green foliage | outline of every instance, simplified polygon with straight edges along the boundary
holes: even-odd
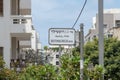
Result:
[[[116,80],[120,79],[120,41],[116,40],[118,39],[110,38],[112,39],[106,39],[105,46],[105,61],[106,75],[105,73],[106,79],[110,78],[114,80]]]
[[[44,46],[44,50],[48,50],[48,46]]]
[[[6,79],[7,80],[80,80],[80,51],[79,47],[72,49],[72,54],[68,53],[64,54],[60,59],[60,63],[61,63],[60,67],[56,67],[52,65],[49,64],[45,65],[30,66],[24,69],[20,74],[16,74],[15,72],[8,69],[4,67],[4,62],[2,58],[0,56],[0,80]],[[104,56],[104,69],[102,66],[98,65],[98,41],[97,39],[93,40],[95,41],[89,42],[84,46],[85,53],[84,54],[84,80],[90,80],[94,79],[95,80],[99,80],[99,79],[104,72],[105,78],[105,80],[112,79],[112,80],[116,80],[120,79],[120,41],[116,40],[118,39],[110,38],[105,38],[104,47],[105,51]]]
[[[74,51],[73,52],[72,56],[69,56],[69,54],[64,54],[61,58],[61,69],[60,67],[61,71],[59,72],[61,72],[61,76],[62,76],[61,80],[79,80],[80,78],[80,64],[79,60],[80,62],[79,50],[80,49],[76,48],[72,50]],[[95,66],[91,63],[89,59],[86,59],[84,62],[84,80],[92,79],[97,80],[99,79],[104,72],[104,68],[103,67],[99,65],[95,65]]]
[[[4,68],[0,70],[0,80],[12,80],[16,79],[17,80],[17,76],[16,72],[13,71],[9,69],[5,68]]]
[[[62,77],[61,76],[61,80],[79,80],[80,79],[79,76],[79,72],[80,70],[79,69],[80,65],[79,64],[80,56],[71,56],[68,54],[64,54],[61,58],[61,64],[60,73]]]
[[[84,50],[85,53],[84,56],[85,59],[89,59],[94,65],[98,64],[98,40],[96,39],[95,38],[93,42],[89,42],[85,45]]]
[[[59,51],[59,47],[53,47],[55,48],[50,48],[51,50],[59,52],[57,51]],[[65,48],[61,47],[61,51]]]
[[[17,80],[17,74],[13,71],[7,68],[6,69],[4,65],[5,63],[2,57],[0,57],[0,80],[12,80],[16,79]]]
[[[118,39],[110,38],[105,38],[104,43],[104,50],[105,48],[104,56],[104,66],[106,70],[105,73],[105,80],[109,79],[116,80],[120,79],[120,61],[119,63],[120,59],[120,41],[116,40]],[[89,42],[85,45],[85,56],[84,54],[85,58],[85,59],[89,59],[93,64],[94,65],[98,64],[98,41],[97,39],[93,40],[95,41]]]
[[[0,55],[0,68],[3,68],[5,63],[2,57]]]
[[[56,68],[54,66],[50,65],[43,65],[45,66],[40,65],[38,66],[30,66],[22,71],[22,72],[19,76],[19,80],[56,80],[56,74],[57,76],[56,72]]]

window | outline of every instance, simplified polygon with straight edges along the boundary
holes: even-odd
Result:
[[[88,41],[90,41],[90,37],[89,36]]]
[[[18,19],[13,19],[13,24],[19,24],[20,22],[20,20]]]
[[[31,8],[30,10],[31,6],[29,5],[30,3],[29,2],[31,1],[28,0],[11,0],[11,15],[31,15]],[[28,2],[28,3],[27,4],[27,2]],[[24,5],[25,4],[27,5]]]
[[[0,56],[3,56],[3,47],[0,47]]]
[[[59,65],[59,61],[56,61],[56,65]]]
[[[108,34],[108,38],[109,38],[113,37],[113,34]]]
[[[107,28],[107,24],[104,24],[104,28]]]
[[[116,27],[120,27],[120,20],[116,20],[116,21],[115,24],[116,22]]]
[[[3,16],[3,0],[0,0],[0,16]]]
[[[25,19],[21,19],[21,24],[23,24],[27,23],[27,20]]]
[[[13,24],[26,24],[27,22],[27,20],[25,19],[13,19]]]
[[[18,0],[11,0],[11,14],[14,15],[19,15],[19,9],[20,11],[19,6],[20,1]]]
[[[56,55],[56,58],[59,58],[59,55]]]
[[[94,35],[93,38],[94,40],[96,37],[96,35]]]

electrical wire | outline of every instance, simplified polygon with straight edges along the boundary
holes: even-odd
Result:
[[[85,6],[86,6],[87,0],[85,0],[85,1],[81,10],[75,22],[72,27],[73,28],[74,28],[80,17],[83,11]]]

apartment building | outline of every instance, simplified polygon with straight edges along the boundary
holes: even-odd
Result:
[[[38,34],[35,30],[32,24],[31,7],[31,0],[0,0],[0,29],[1,27],[0,32],[0,55],[3,56],[4,59],[7,67],[10,67],[10,63],[11,59],[17,59],[19,58],[20,50],[23,48],[31,48],[35,50],[37,50],[38,46],[40,49],[40,42],[38,42],[38,38],[39,38],[37,34]],[[36,44],[39,43],[39,46]]]
[[[107,37],[113,37],[111,36],[116,37],[118,37],[116,38],[120,37],[118,34],[119,33],[115,31],[119,31],[120,25],[120,9],[107,9],[109,10],[104,10],[104,16],[103,14],[104,18],[104,22],[103,20],[104,26],[104,35]],[[98,14],[95,15],[97,16],[93,18],[93,24],[91,29],[89,29],[89,31],[87,35],[85,37],[85,42],[92,41],[93,39],[98,37]]]

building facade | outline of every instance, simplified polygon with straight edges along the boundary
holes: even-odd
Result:
[[[104,19],[103,18],[104,22],[103,20],[104,26],[104,34],[106,37],[110,37],[111,35],[111,38],[114,34],[115,36],[114,37],[120,37],[118,35],[116,36],[116,34],[119,34],[114,30],[118,30],[120,26],[120,9],[107,9],[109,10],[104,10],[104,15],[103,13]],[[85,42],[92,41],[93,39],[98,37],[98,14],[95,15],[97,16],[93,18],[93,24],[91,29],[89,29],[89,31],[87,35],[85,37]]]
[[[36,40],[37,38],[36,31],[35,31],[33,26],[32,24],[31,7],[31,0],[0,0],[0,28],[1,26],[0,33],[0,55],[3,56],[4,59],[7,67],[10,67],[10,63],[11,59],[19,59],[20,50],[23,48],[33,48],[35,51],[37,48],[37,44]]]

